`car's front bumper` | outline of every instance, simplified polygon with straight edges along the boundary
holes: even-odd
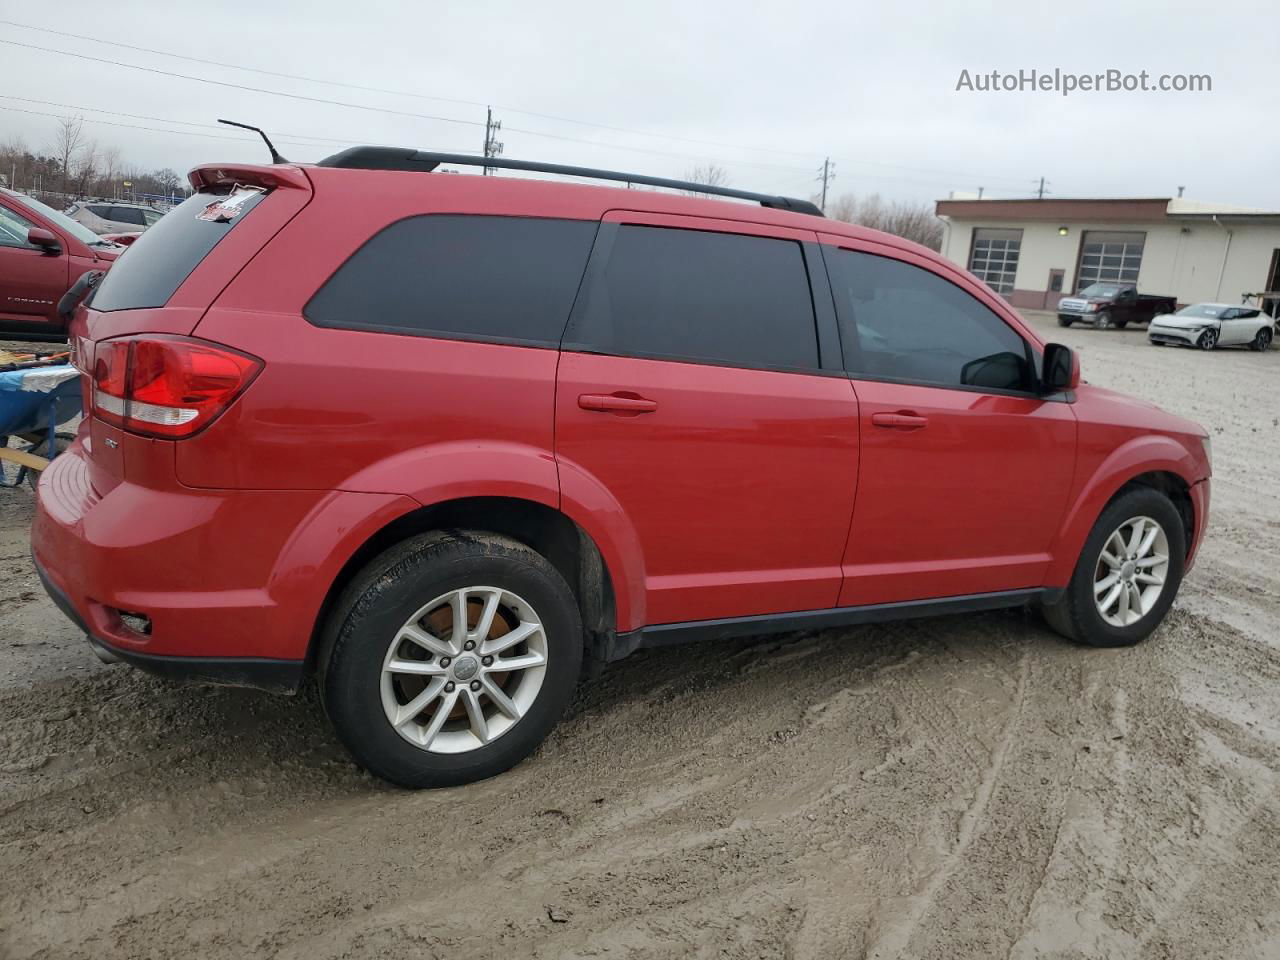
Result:
[[[1097,317],[1097,312],[1079,313],[1059,310],[1057,314],[1059,320],[1065,320],[1075,322],[1089,323],[1091,324],[1095,322]]]
[[[1163,327],[1154,325],[1148,328],[1148,338],[1153,343],[1160,343],[1176,345],[1194,345],[1203,331],[1180,328]]]

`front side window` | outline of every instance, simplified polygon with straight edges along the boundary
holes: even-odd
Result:
[[[875,380],[901,381],[941,386],[1026,391],[1034,386],[1028,346],[1015,330],[975,297],[933,272],[904,262],[871,254],[827,248],[827,258],[840,325],[846,368],[852,376]]]
[[[28,232],[35,224],[13,211],[4,206],[0,206],[0,246],[13,247],[29,247],[27,236]]]
[[[1145,241],[1145,232],[1086,231],[1082,237],[1081,256],[1076,288],[1080,292],[1089,286],[1101,282],[1125,284],[1137,284]]]
[[[993,290],[1003,295],[1007,295],[1013,292],[1022,236],[1022,229],[1008,229],[974,228],[973,241],[969,269]]]
[[[558,345],[575,299],[598,224],[590,221],[471,215],[420,215],[397,221],[373,236],[345,262],[308,302],[303,312],[311,323],[321,326],[449,338],[492,340],[538,346]],[[163,229],[176,212],[167,215],[142,238]]]
[[[753,368],[814,370],[820,367],[811,292],[800,243],[794,241],[730,233],[621,224],[584,335],[593,350],[621,355],[660,358]]]

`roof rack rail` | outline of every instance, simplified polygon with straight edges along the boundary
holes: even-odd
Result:
[[[430,172],[442,164],[496,168],[546,173],[670,188],[717,196],[753,201],[765,207],[821,216],[823,212],[810,201],[674,179],[567,165],[448,153],[421,151],[410,148],[359,146],[339,152],[318,162],[316,166],[336,168]]]

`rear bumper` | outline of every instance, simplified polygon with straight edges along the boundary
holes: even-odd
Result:
[[[82,631],[98,656],[107,662],[120,661],[152,674],[166,678],[254,688],[280,693],[296,693],[304,677],[305,660],[276,660],[264,658],[205,658],[153,655],[119,648],[96,636],[80,616],[64,591],[53,582],[41,564],[33,558],[37,572],[46,591],[57,607]]]
[[[155,487],[123,481],[100,494],[92,485],[82,439],[44,470],[37,491],[37,508],[31,534],[34,559],[51,597],[100,649],[150,672],[281,690],[296,688],[326,596],[345,563],[373,532],[414,504],[395,495],[318,491],[197,490],[148,477]],[[130,628],[130,613],[150,620],[147,633]]]

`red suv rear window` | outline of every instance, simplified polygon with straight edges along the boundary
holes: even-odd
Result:
[[[266,196],[260,189],[239,193],[220,190],[195,193],[163,217],[139,237],[117,261],[94,293],[90,302],[95,310],[104,311],[162,307],[208,253]]]

